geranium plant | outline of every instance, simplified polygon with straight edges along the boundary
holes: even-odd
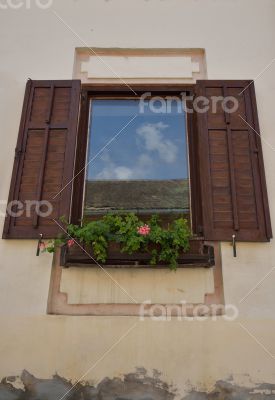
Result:
[[[146,224],[135,214],[130,213],[125,215],[115,214],[108,214],[99,220],[87,222],[80,226],[79,225],[67,224],[67,234],[66,236],[47,243],[41,242],[41,251],[54,252],[57,245],[65,244],[69,247],[78,244],[91,246],[93,251],[93,255],[98,262],[105,263],[108,255],[108,247],[110,242],[115,242],[120,244],[121,252],[131,254],[138,252],[148,252],[151,256],[150,265],[156,265],[161,262],[168,263],[171,269],[175,270],[177,267],[177,261],[181,252],[186,252],[189,248],[189,243],[191,234],[187,219],[181,218],[175,219],[167,228],[163,228],[160,224],[160,218],[154,214]]]

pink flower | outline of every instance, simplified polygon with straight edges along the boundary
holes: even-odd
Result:
[[[137,230],[138,233],[145,236],[149,234],[150,232],[150,228],[146,223],[145,225],[138,227]]]
[[[72,247],[74,245],[75,241],[72,239],[68,240],[67,243],[68,247]]]
[[[42,251],[46,249],[46,246],[44,242],[42,242],[39,244],[39,248],[41,252]]]

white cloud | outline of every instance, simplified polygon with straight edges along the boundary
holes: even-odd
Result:
[[[99,179],[105,179],[109,180],[113,179],[124,180],[132,179],[133,177],[133,172],[130,168],[123,166],[115,166],[115,164],[111,162],[110,161],[109,165],[104,168],[101,172],[97,174],[96,178]]]
[[[153,162],[149,156],[145,154],[141,154],[138,159],[136,164],[131,168],[121,165],[117,165],[111,161],[110,157],[104,160],[106,165],[101,172],[97,174],[96,178],[104,180],[104,179],[109,180],[117,179],[121,180],[138,179],[145,179],[149,172]]]
[[[136,131],[142,142],[145,152],[141,153],[138,151],[136,155],[132,154],[134,158],[131,163],[131,167],[123,165],[119,165],[118,160],[112,160],[111,154],[105,150],[101,156],[101,160],[104,162],[104,166],[101,171],[97,174],[96,179],[117,180],[145,179],[151,175],[152,170],[156,157],[151,153],[155,152],[164,163],[173,163],[177,159],[178,147],[170,140],[165,138],[163,132],[170,127],[162,122],[156,123],[148,123],[139,127]]]
[[[137,162],[137,166],[138,170],[143,171],[145,172],[148,168],[152,166],[153,162],[152,158],[147,154],[144,153],[140,155]]]
[[[132,179],[133,177],[133,171],[131,168],[124,166],[117,165],[112,159],[109,152],[108,151],[104,151],[100,158],[104,163],[104,168],[96,175],[96,179],[109,180],[119,179],[120,180],[125,180]]]
[[[126,180],[132,178],[133,173],[131,169],[127,167],[123,166],[119,166],[115,168],[115,175],[117,178],[118,179]]]
[[[170,140],[164,138],[163,131],[170,127],[162,122],[153,123],[152,124],[148,123],[143,125],[137,129],[137,133],[144,141],[144,146],[147,151],[157,151],[161,160],[167,163],[173,163],[177,158],[178,149],[174,143]]]

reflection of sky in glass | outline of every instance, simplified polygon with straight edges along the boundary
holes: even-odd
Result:
[[[184,111],[179,112],[177,103],[173,100],[169,113],[157,113],[150,110],[149,102],[144,102],[144,113],[140,113],[139,100],[119,100],[92,100],[91,105],[90,119],[89,146],[87,162],[95,157],[88,166],[88,180],[135,180],[142,179],[155,180],[184,179],[188,178],[188,171],[185,116]],[[121,130],[123,131],[101,152],[102,148]],[[138,116],[124,129],[123,129],[136,114]],[[100,155],[96,156],[99,151]]]

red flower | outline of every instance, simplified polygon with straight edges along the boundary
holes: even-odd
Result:
[[[72,247],[73,246],[75,242],[74,239],[69,239],[67,242],[68,247]]]
[[[137,230],[138,233],[145,236],[149,234],[150,232],[150,228],[146,223],[145,225],[138,227]]]

